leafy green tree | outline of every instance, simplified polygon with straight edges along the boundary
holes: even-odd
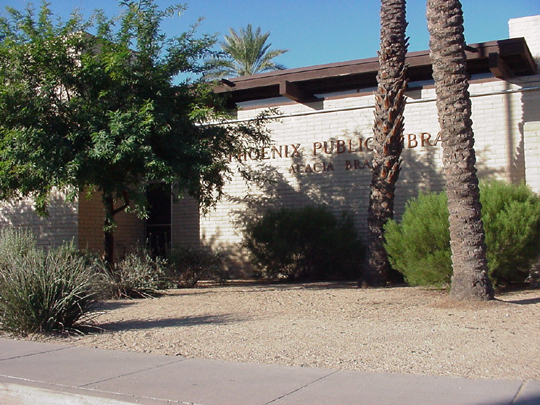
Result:
[[[281,49],[270,50],[271,44],[266,43],[270,35],[270,31],[262,35],[260,26],[254,31],[251,24],[248,24],[246,28],[240,28],[238,33],[232,28],[229,29],[229,35],[225,35],[225,42],[221,44],[221,49],[227,58],[212,58],[210,64],[212,70],[206,77],[211,78],[234,77],[251,75],[268,71],[281,70],[285,69],[285,67],[274,62],[273,59],[288,51]]]
[[[45,2],[37,14],[31,6],[22,12],[8,7],[6,15],[0,18],[0,160],[0,200],[31,196],[39,213],[46,214],[48,198],[54,189],[68,190],[68,199],[75,199],[83,190],[101,195],[105,211],[104,230],[104,257],[109,263],[113,262],[115,215],[128,208],[134,209],[139,216],[145,217],[145,195],[148,185],[154,182],[169,184],[199,200],[202,208],[208,208],[220,197],[229,172],[230,156],[236,156],[248,147],[267,140],[262,120],[240,126],[208,125],[226,119],[224,104],[201,79],[182,80],[182,75],[204,74],[204,60],[210,56],[215,36],[195,37],[195,28],[176,37],[168,38],[160,29],[161,21],[183,10],[183,6],[175,5],[162,10],[152,0],[122,1],[123,11],[119,17],[109,18],[99,11],[89,21],[74,12],[68,21],[56,20]]]

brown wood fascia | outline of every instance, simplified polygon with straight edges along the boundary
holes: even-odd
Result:
[[[493,75],[497,78],[505,80],[514,76],[512,72],[506,63],[502,58],[498,52],[493,52],[489,54],[489,68]]]
[[[284,70],[250,76],[228,79],[228,84],[223,84],[215,88],[216,93],[229,93],[231,105],[237,102],[284,96],[295,101],[304,103],[316,101],[316,94],[342,91],[373,87],[377,86],[376,77],[379,65],[378,58],[368,58],[364,59],[307,67]],[[466,51],[468,70],[470,74],[487,73],[491,72],[498,78],[508,78],[514,76],[531,75],[536,73],[536,66],[524,38],[514,38],[469,45]],[[429,51],[409,52],[405,60],[408,67],[407,74],[410,81],[431,80],[432,71]]]

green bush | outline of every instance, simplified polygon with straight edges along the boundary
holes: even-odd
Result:
[[[488,261],[490,272],[490,277],[496,286],[504,286],[513,283],[521,283],[525,281],[533,263],[538,257],[540,253],[540,196],[531,191],[525,184],[513,185],[500,181],[495,181],[481,185],[482,216],[485,229]]]
[[[3,230],[0,245],[1,256],[0,275],[0,327],[4,330],[19,334],[42,332],[77,330],[77,325],[88,315],[96,302],[99,289],[99,279],[96,269],[71,244],[47,251],[37,250],[28,233],[17,231]],[[9,261],[4,260],[9,257]]]
[[[121,262],[115,264],[113,268],[109,269],[104,266],[103,268],[109,287],[110,293],[113,298],[145,298],[159,295],[159,291],[169,287],[167,275],[167,270],[166,261],[159,257],[153,257],[147,249],[140,248],[128,254]]]
[[[168,260],[169,276],[178,288],[190,288],[195,287],[199,280],[205,279],[210,280],[214,280],[221,284],[225,283],[228,278],[228,275],[223,263],[223,259],[222,254],[206,250],[186,246],[173,249],[168,255]]]
[[[256,275],[261,277],[274,279],[283,278],[292,280],[359,279],[363,247],[355,230],[352,216],[345,214],[339,219],[325,206],[306,206],[299,209],[282,208],[269,210],[259,219],[247,225],[245,231],[245,245],[249,250]]]
[[[488,183],[481,182],[482,217],[485,229],[489,275],[495,287],[503,287],[511,283],[520,283],[525,281],[532,265],[540,253],[540,197],[534,193],[524,184],[518,186],[499,181],[492,181]],[[450,283],[452,271],[448,217],[445,193],[422,194],[408,202],[401,222],[390,221],[385,228],[386,247],[392,266],[403,274],[408,283],[415,285],[444,285]]]
[[[443,286],[450,283],[452,272],[447,202],[445,193],[422,193],[417,197],[408,201],[400,224],[393,220],[387,223],[385,229],[385,245],[392,267],[403,274],[407,283],[411,285],[428,285]]]

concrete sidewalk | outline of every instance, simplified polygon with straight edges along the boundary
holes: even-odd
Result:
[[[540,405],[540,381],[498,380],[478,380],[459,378],[375,373],[240,363],[113,351],[34,342],[0,339],[0,405],[26,404],[65,405],[144,404],[152,405],[169,403],[215,405],[295,404],[324,405],[370,404],[379,405],[389,404],[418,405],[432,404],[443,405]]]

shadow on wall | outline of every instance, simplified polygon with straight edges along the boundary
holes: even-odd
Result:
[[[507,180],[513,184],[517,184],[525,178],[524,136],[523,125],[523,119],[525,114],[523,100],[523,96],[521,102],[521,111],[514,111],[515,109],[512,102],[513,94],[508,92],[504,94],[505,117],[505,124],[507,155],[507,165],[506,169],[507,173]],[[506,91],[510,90],[510,84],[505,81],[505,89]],[[513,122],[519,122],[518,128],[513,127]],[[517,120],[514,117],[521,113],[521,119]],[[518,135],[517,140],[514,136],[515,132]]]
[[[537,154],[539,139],[535,139],[536,137],[530,135],[525,139],[524,123],[540,121],[540,103],[538,102],[539,96],[539,91],[538,89],[534,91],[528,91],[521,93],[522,117],[521,124],[519,128],[521,136],[521,142],[523,146],[524,163],[523,164],[526,168],[526,172],[524,175],[525,181],[531,185],[533,189],[540,190],[540,184],[538,180],[538,173],[540,170],[540,165],[537,158],[538,154]],[[528,83],[527,85],[523,85],[523,87],[529,87]],[[532,178],[527,178],[528,174]]]
[[[505,168],[501,167],[497,169],[488,166],[485,162],[485,158],[496,153],[501,153],[491,149],[490,147],[485,147],[481,149],[474,149],[477,157],[477,161],[476,165],[477,171],[477,177],[481,180],[490,180],[504,176],[506,172]]]
[[[371,175],[369,164],[372,158],[371,153],[365,151],[353,154],[332,154],[316,156],[296,156],[286,165],[276,166],[260,162],[251,166],[248,171],[251,178],[245,196],[227,195],[226,199],[238,208],[230,213],[232,224],[240,236],[247,224],[260,217],[269,209],[302,207],[308,205],[326,205],[338,216],[345,212],[352,213],[359,236],[365,242],[367,238],[367,221]],[[405,149],[402,154],[403,163],[396,193],[395,206],[396,220],[401,217],[407,200],[418,195],[421,190],[441,191],[444,187],[444,181],[440,166],[440,146],[426,148],[421,154],[414,149]],[[230,258],[229,267],[237,269],[244,274],[250,274],[250,268],[246,252],[240,243],[229,243],[222,240],[218,232],[204,240],[204,244],[213,249],[221,251]]]
[[[0,203],[0,227],[14,226],[15,227],[23,227],[31,230],[35,234],[38,247],[56,247],[60,246],[65,242],[73,241],[77,244],[78,234],[78,228],[77,203],[67,203],[61,195],[55,195],[51,197],[48,211],[49,213],[48,217],[37,216],[32,200],[26,199],[15,200]]]
[[[226,213],[239,236],[248,223],[261,216],[268,210],[283,207],[293,208],[309,205],[327,205],[337,216],[344,212],[352,213],[359,236],[365,241],[367,237],[367,221],[371,175],[369,163],[373,157],[366,144],[360,152],[337,151],[339,139],[333,138],[325,142],[316,142],[311,150],[296,154],[286,160],[273,161],[271,165],[266,161],[255,161],[250,164],[248,171],[252,180],[248,183],[245,195],[225,195],[225,200],[238,208]],[[432,144],[417,143],[417,147],[410,147],[410,141],[402,152],[402,168],[396,191],[394,211],[397,221],[402,217],[407,200],[417,196],[420,191],[444,191],[445,182],[442,170],[442,147],[440,143]],[[240,243],[226,242],[218,227],[213,234],[203,235],[202,244],[214,250],[219,249],[231,257],[238,267],[250,268],[246,264],[246,255]],[[509,168],[503,167],[494,170],[487,165],[488,158],[497,152],[487,146],[482,150],[477,150],[477,170],[480,178],[490,178],[502,175]],[[514,166],[521,166],[523,158],[523,139],[519,145],[515,145]],[[344,131],[340,139],[358,139],[354,136],[361,136],[361,132],[354,131],[352,136]],[[508,110],[509,118],[514,113]],[[511,102],[506,105],[511,109]]]
[[[367,221],[371,175],[369,165],[372,155],[364,152],[353,159],[336,159],[332,161],[326,161],[321,158],[307,162],[305,158],[296,158],[291,166],[307,167],[308,165],[328,168],[332,163],[333,169],[321,173],[296,171],[289,177],[275,167],[261,164],[251,169],[252,176],[256,180],[250,184],[250,192],[244,197],[227,196],[229,200],[242,207],[234,211],[234,225],[241,230],[245,224],[262,215],[269,209],[284,207],[301,207],[307,205],[327,205],[338,215],[345,211],[353,214],[361,238],[366,239]],[[402,152],[402,169],[396,191],[395,210],[397,217],[402,214],[407,200],[418,195],[421,190],[441,191],[445,185],[441,171],[437,169],[439,154],[437,149],[431,148],[424,154],[420,154],[410,148]]]

